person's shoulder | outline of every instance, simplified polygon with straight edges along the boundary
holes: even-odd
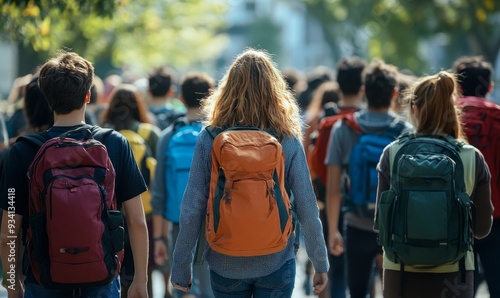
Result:
[[[101,142],[107,147],[109,146],[114,147],[121,146],[126,143],[128,142],[126,138],[122,134],[115,130],[110,128],[105,128],[97,127],[94,132],[94,136],[97,140]]]

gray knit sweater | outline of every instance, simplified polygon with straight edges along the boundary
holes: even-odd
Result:
[[[173,266],[171,276],[171,280],[181,285],[186,285],[190,283],[195,248],[202,224],[206,216],[207,201],[209,194],[209,185],[211,169],[211,157],[212,139],[206,130],[202,130],[198,138],[187,187],[182,201],[180,220],[180,230],[173,255]],[[285,170],[287,182],[293,194],[297,214],[300,224],[301,233],[304,237],[306,250],[316,272],[327,272],[329,268],[326,245],[324,240],[318,207],[316,201],[302,144],[298,138],[287,137],[281,142],[285,156]],[[211,270],[224,277],[235,279],[253,278],[265,276],[277,270],[287,261],[295,257],[294,250],[294,236],[292,235],[286,248],[280,252],[268,255],[255,257],[237,257],[224,255],[216,252],[207,247],[204,255]]]

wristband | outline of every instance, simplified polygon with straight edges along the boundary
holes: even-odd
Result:
[[[154,240],[152,241],[157,241],[164,240],[165,242],[166,238],[162,236],[159,237],[155,237],[151,238]]]

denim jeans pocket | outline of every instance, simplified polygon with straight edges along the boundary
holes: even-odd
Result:
[[[226,293],[234,291],[237,287],[243,283],[243,281],[239,279],[232,279],[223,277],[219,275],[213,271],[210,271],[210,275],[211,285],[214,290]]]
[[[278,289],[285,288],[291,285],[293,287],[295,282],[296,266],[295,259],[290,259],[279,269],[272,273],[266,276],[259,278],[255,284],[258,288]]]

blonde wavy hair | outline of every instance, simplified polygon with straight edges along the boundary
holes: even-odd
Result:
[[[234,61],[216,89],[212,94],[201,102],[201,108],[206,117],[206,124],[214,127],[221,128],[239,126],[252,126],[273,131],[277,137],[291,136],[302,139],[301,120],[297,103],[280,72],[275,65],[268,53],[260,50],[248,49],[239,55]]]

